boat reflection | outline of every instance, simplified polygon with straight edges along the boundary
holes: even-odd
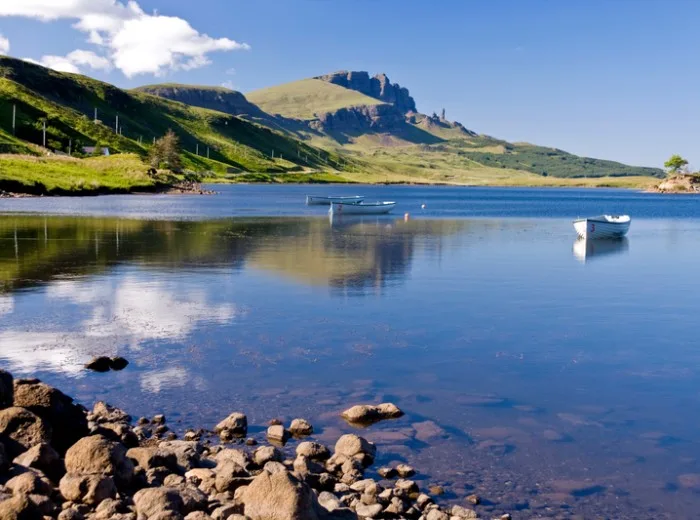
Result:
[[[608,239],[588,240],[580,238],[576,240],[573,246],[573,251],[574,255],[580,262],[585,263],[594,258],[613,255],[629,251],[629,242],[627,238],[613,239]]]

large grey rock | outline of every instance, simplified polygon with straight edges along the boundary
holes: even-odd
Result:
[[[187,485],[178,487],[179,493],[183,503],[183,509],[182,507],[183,514],[186,514],[197,511],[206,511],[208,503],[208,496],[202,491],[196,487],[191,485]]]
[[[380,420],[396,418],[400,417],[405,414],[393,403],[383,403],[379,405],[356,405],[344,411],[341,415],[345,420],[352,424],[371,424]]]
[[[231,461],[244,468],[247,468],[250,463],[250,459],[247,453],[241,450],[230,448],[225,448],[220,451],[216,454],[214,458],[218,465],[227,461]]]
[[[282,453],[276,448],[272,446],[263,446],[256,449],[253,454],[253,461],[258,467],[262,467],[268,462],[273,461],[282,462]]]
[[[85,410],[74,403],[73,399],[54,388],[35,379],[16,379],[14,383],[14,405],[28,409],[40,417],[52,427],[51,445],[60,453],[64,453],[73,444],[88,433],[87,420]]]
[[[38,416],[25,408],[17,407],[10,407],[0,411],[0,440],[4,444],[7,456],[13,459],[37,444],[50,442],[51,436],[51,428]]]
[[[133,499],[137,514],[145,517],[149,519],[161,513],[175,513],[181,515],[183,511],[184,505],[183,501],[177,489],[162,487],[160,488],[148,488],[140,490],[134,495]]]
[[[25,495],[14,495],[9,499],[0,501],[0,519],[5,520],[38,520],[42,519],[42,513],[29,497]]]
[[[246,489],[242,498],[244,505],[244,514],[254,520],[318,520],[320,516],[319,512],[320,508],[315,495],[309,487],[287,472],[282,472],[270,474],[263,470]]]
[[[67,451],[65,458],[66,472],[80,474],[100,474],[113,476],[118,485],[127,484],[132,480],[134,473],[134,465],[126,455],[126,450],[121,444],[111,441],[99,435],[95,435],[82,438]]]
[[[237,488],[244,485],[248,485],[250,481],[249,476],[250,476],[246,469],[240,466],[236,463],[232,461],[225,461],[217,465],[214,471],[216,472],[215,486],[218,492],[233,492]]]
[[[306,420],[302,418],[295,418],[291,423],[289,428],[289,432],[295,437],[312,435],[313,431],[313,426]]]
[[[117,489],[113,479],[110,476],[98,474],[82,474],[68,473],[60,480],[59,487],[62,496],[67,500],[78,503],[82,503],[90,505],[96,505],[106,499],[115,497],[117,493]]]
[[[175,456],[177,463],[178,471],[182,474],[191,469],[198,466],[200,462],[203,449],[202,445],[195,441],[173,440],[161,442],[158,446],[161,452],[166,453],[170,453]]]
[[[318,77],[318,79],[360,92],[366,95],[380,100],[391,105],[398,111],[403,114],[412,112],[416,112],[416,105],[408,90],[397,84],[393,84],[385,74],[378,74],[371,78],[367,72],[361,71],[342,71]]]

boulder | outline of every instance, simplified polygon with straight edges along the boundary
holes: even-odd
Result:
[[[127,512],[128,510],[124,502],[116,499],[108,498],[99,503],[95,510],[95,514],[96,520],[110,520],[118,516]]]
[[[247,432],[247,419],[246,415],[238,412],[235,412],[230,414],[227,418],[218,423],[215,428],[215,433],[220,433],[225,430],[234,435],[239,436],[237,435],[244,436]]]
[[[448,520],[451,518],[445,512],[441,511],[438,509],[432,509],[426,513],[425,516],[426,520]]]
[[[267,438],[271,443],[275,443],[279,444],[284,445],[289,438],[289,432],[281,425],[270,425],[267,430]]]
[[[286,472],[287,468],[282,463],[274,461],[273,461],[266,463],[263,469],[269,473],[272,474],[280,472]]]
[[[5,520],[42,520],[42,513],[36,505],[25,495],[15,495],[6,500],[0,501],[0,519]]]
[[[381,504],[377,504],[367,505],[362,503],[358,503],[356,507],[356,512],[359,517],[366,518],[375,518],[379,516],[383,510],[383,506]]]
[[[113,479],[109,476],[98,474],[85,474],[67,473],[60,481],[59,488],[62,496],[67,500],[78,503],[82,503],[90,505],[96,505],[108,498],[112,498],[116,497],[117,489]]]
[[[51,438],[51,428],[38,416],[25,408],[17,407],[10,407],[0,411],[0,441],[4,444],[6,453],[9,458],[13,459],[37,444],[48,443]]]
[[[314,430],[312,425],[306,420],[301,418],[295,418],[291,423],[289,428],[289,432],[295,437],[308,436],[312,434]]]
[[[178,471],[182,474],[191,469],[198,466],[200,462],[203,449],[202,445],[195,441],[174,440],[160,442],[158,446],[161,452],[173,454],[176,458]]]
[[[157,467],[164,467],[168,468],[174,472],[178,471],[178,461],[174,452],[154,447],[137,447],[129,449],[126,453],[127,457],[133,461],[138,466],[146,470]]]
[[[358,458],[362,457],[365,462],[365,466],[373,460],[376,454],[376,446],[365,439],[354,434],[347,434],[340,437],[336,443],[335,448],[335,453],[352,458]]]
[[[91,413],[88,417],[90,420],[98,424],[107,423],[117,423],[127,425],[129,425],[131,421],[131,416],[122,410],[112,406],[102,401],[100,401],[95,404]]]
[[[73,402],[72,398],[52,387],[35,379],[19,379],[14,381],[14,405],[25,408],[42,418],[46,424],[51,425],[52,431],[51,444],[61,454],[65,453],[67,449],[81,438],[88,434],[88,428],[85,410]]]
[[[7,408],[13,406],[14,399],[13,380],[12,375],[8,372],[0,369],[0,409]]]
[[[208,496],[202,491],[196,487],[189,485],[178,487],[180,495],[183,502],[183,514],[186,514],[197,511],[206,511],[208,503]],[[168,486],[165,487],[172,487]]]
[[[115,356],[110,359],[110,368],[116,371],[120,371],[127,367],[129,363],[125,358],[119,356]]]
[[[477,514],[474,510],[462,507],[458,505],[453,505],[451,511],[452,517],[457,517],[461,519],[474,519],[479,518]]]
[[[306,441],[299,444],[296,449],[297,456],[304,456],[313,460],[325,460],[330,457],[330,453],[327,447],[319,443],[308,441]]]
[[[400,464],[396,466],[396,471],[401,478],[407,478],[412,476],[416,473],[415,472],[414,468],[406,464]]]
[[[256,449],[253,454],[253,462],[259,467],[263,467],[268,462],[273,461],[282,462],[282,453],[276,448],[272,446],[263,446]]]
[[[405,414],[393,403],[383,403],[379,405],[356,405],[344,411],[341,415],[345,420],[352,424],[361,424],[359,425],[371,424],[386,419],[398,418]]]
[[[33,471],[25,471],[5,482],[5,487],[14,494],[31,495],[50,495],[53,491],[53,487],[48,479]]]
[[[148,488],[140,490],[134,495],[133,500],[136,511],[138,515],[150,519],[159,514],[166,513],[173,513],[181,515],[184,508],[184,504],[179,492],[174,488],[161,487],[159,488]]]
[[[215,470],[216,475],[215,482],[216,490],[220,492],[233,492],[237,488],[244,485],[248,485],[250,481],[248,472],[236,463],[232,461],[225,461],[225,462],[218,464]]]
[[[98,474],[113,476],[118,485],[129,483],[134,475],[134,465],[126,455],[126,450],[121,444],[110,441],[101,435],[96,435],[83,438],[68,449],[65,458],[66,472],[80,474]]]
[[[241,450],[230,448],[225,448],[220,451],[216,454],[214,458],[218,465],[226,461],[230,461],[235,463],[244,468],[247,468],[250,463],[250,460],[248,454]]]
[[[58,453],[48,444],[42,443],[34,446],[14,459],[13,463],[17,465],[40,470],[57,483],[65,472],[63,462]]]
[[[244,513],[253,520],[318,520],[320,507],[311,488],[287,472],[281,472],[273,474],[263,471],[256,477],[243,493]]]
[[[185,473],[185,478],[187,482],[197,487],[205,493],[212,494],[216,491],[215,484],[216,478],[216,474],[212,469],[206,468],[195,468]]]
[[[106,356],[98,356],[89,361],[85,366],[86,369],[91,370],[97,372],[108,372],[111,368],[111,359]]]
[[[212,520],[212,517],[205,513],[201,511],[195,511],[185,516],[185,520]]]

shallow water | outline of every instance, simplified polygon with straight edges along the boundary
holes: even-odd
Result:
[[[400,203],[394,216],[330,221],[321,209],[300,205],[304,192],[328,193],[328,187],[224,187],[216,197],[121,196],[84,199],[0,200],[0,212],[26,212],[0,215],[0,365],[18,375],[32,373],[89,405],[102,398],[139,416],[164,412],[174,427],[211,426],[234,409],[246,412],[258,435],[269,418],[308,417],[325,443],[352,429],[337,418],[338,411],[358,402],[394,401],[408,413],[404,419],[377,424],[362,433],[379,444],[380,463],[406,459],[420,470],[421,485],[442,483],[448,502],[475,491],[487,499],[486,512],[515,511],[514,517],[691,518],[700,504],[698,361],[694,268],[700,263],[700,201],[692,197],[668,197],[612,190],[519,190],[388,187],[360,187],[361,193]],[[632,213],[634,220],[627,241],[586,245],[575,242],[571,217],[605,212]],[[80,368],[91,356],[121,354],[132,362],[124,372],[92,375]],[[339,187],[333,193],[355,193],[357,187]]]

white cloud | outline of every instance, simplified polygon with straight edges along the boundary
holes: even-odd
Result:
[[[66,56],[45,55],[38,61],[29,58],[25,58],[26,61],[47,67],[60,72],[77,73],[81,72],[81,66],[86,66],[92,69],[109,70],[112,68],[111,62],[106,58],[98,55],[91,51],[78,49],[73,51]]]
[[[112,63],[128,77],[143,74],[162,75],[175,70],[188,70],[201,67],[210,63],[208,56],[211,52],[249,49],[249,45],[226,38],[213,38],[194,29],[186,20],[176,17],[145,13],[136,1],[130,0],[125,4],[119,0],[0,0],[0,16],[21,16],[46,21],[64,19],[75,20],[74,28],[87,34],[87,41],[103,49]],[[40,62],[58,70],[74,72],[81,66],[87,65],[93,68],[108,69],[107,59],[94,53],[83,63],[72,54],[90,51],[74,51],[65,57],[45,56]]]
[[[8,54],[10,49],[10,43],[8,39],[2,35],[0,33],[0,54]]]
[[[226,75],[235,75],[237,71],[236,70],[235,68],[230,68],[225,71]]]
[[[232,90],[236,90],[235,86],[233,82],[229,80],[222,83],[221,84],[222,87]]]

